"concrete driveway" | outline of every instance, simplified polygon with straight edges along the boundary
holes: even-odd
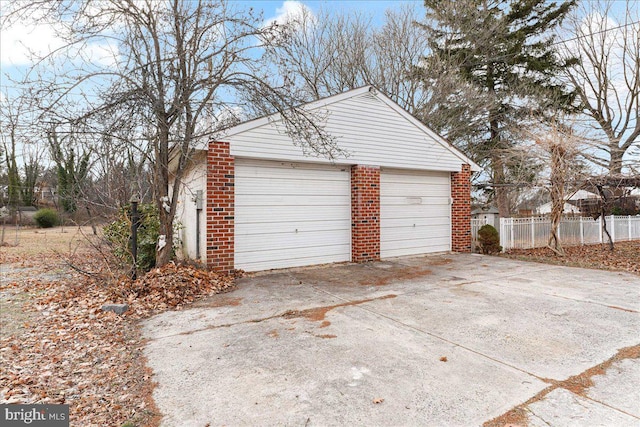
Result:
[[[337,265],[260,274],[241,279],[235,292],[215,296],[188,310],[164,313],[145,321],[146,355],[158,385],[153,396],[163,415],[163,426],[315,425],[448,426],[476,426],[501,416],[493,425],[570,426],[640,426],[640,277],[634,275],[545,265],[477,255],[438,255],[356,265]]]

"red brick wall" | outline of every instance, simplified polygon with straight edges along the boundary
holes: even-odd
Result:
[[[206,257],[207,267],[215,271],[231,273],[234,269],[234,159],[230,154],[230,146],[228,142],[211,141],[208,148],[207,165],[206,230]]]
[[[457,252],[471,252],[471,188],[470,179],[471,173],[469,164],[463,164],[460,172],[455,172],[451,174],[451,196],[453,201],[451,213],[452,219],[452,251]]]
[[[358,262],[380,260],[380,171],[379,167],[355,165],[351,169],[351,191],[352,231],[352,262]]]

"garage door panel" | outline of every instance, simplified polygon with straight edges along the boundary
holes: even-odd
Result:
[[[294,250],[296,249],[303,250],[315,247],[320,248],[320,247],[335,246],[335,242],[339,242],[342,236],[343,230],[336,230],[306,231],[297,231],[293,230],[280,233],[245,235],[240,235],[236,236],[236,244],[238,244],[247,252],[285,250],[290,249]]]
[[[381,199],[380,206],[381,228],[381,258],[445,251],[450,250],[451,246],[450,231],[450,177],[448,173],[432,172],[383,170],[381,174]]]
[[[420,184],[416,183],[408,184],[393,182],[387,182],[386,184],[394,185],[395,191],[391,196],[396,197],[422,197],[426,198],[433,197],[449,197],[449,188],[448,184]]]
[[[442,234],[442,230],[443,226],[448,225],[448,221],[441,221],[438,223],[412,226],[414,225],[401,226],[390,228],[388,227],[380,229],[380,232],[385,234],[384,238],[388,241],[393,241],[410,240],[422,238],[431,239],[436,239],[444,237],[448,239],[448,236]]]
[[[334,168],[330,170],[324,165],[314,166],[310,165],[298,164],[283,163],[263,161],[249,161],[241,160],[243,169],[239,171],[236,167],[235,177],[246,178],[257,178],[260,180],[279,179],[287,181],[291,179],[291,171],[305,171],[300,173],[296,173],[296,179],[300,181],[344,181],[350,176],[342,174],[347,171],[345,168]]]
[[[316,256],[312,255],[308,256],[297,252],[284,252],[282,253],[274,254],[274,259],[266,260],[259,256],[252,260],[249,256],[244,263],[243,271],[258,271],[279,268],[273,266],[279,264],[286,264],[287,267],[298,267],[328,263],[340,262],[344,262],[344,253],[333,253],[333,255],[326,255]],[[334,250],[338,250],[342,247],[338,246],[333,248]]]
[[[350,227],[350,224],[342,219],[339,220],[313,221],[298,222],[297,227],[287,227],[288,221],[282,221],[285,223],[282,227],[275,231],[267,229],[266,230],[263,224],[259,222],[251,223],[244,223],[241,228],[242,228],[243,234],[239,234],[235,237],[250,235],[254,236],[267,234],[268,235],[272,234],[274,235],[290,233],[296,229],[300,232],[308,232],[321,231],[344,230]]]
[[[441,238],[437,239],[416,239],[408,242],[406,241],[389,242],[386,251],[385,258],[430,253],[448,251],[450,246],[449,239],[447,238]]]
[[[424,205],[419,207],[397,204],[399,205],[387,204],[384,210],[381,208],[381,220],[402,219],[412,220],[415,219],[428,219],[434,217],[444,217],[449,218],[450,206],[441,204],[437,205]]]
[[[290,195],[288,191],[290,183],[285,180],[261,180],[257,178],[252,178],[247,181],[236,176],[235,192],[245,195]],[[309,195],[315,195],[319,196],[326,195],[335,195],[341,192],[345,185],[349,185],[349,181],[305,181],[296,179],[296,192],[298,196]],[[317,184],[321,182],[322,186]]]
[[[332,221],[344,219],[347,211],[343,206],[317,206],[310,210],[304,209],[299,209],[294,205],[290,206],[269,206],[267,209],[254,206],[244,209],[236,209],[236,225],[241,226],[246,223],[260,223],[264,224],[266,229],[270,229],[274,228],[274,231],[281,226],[281,223],[294,222],[298,221],[303,222],[316,220],[321,221]],[[265,219],[265,214],[270,217]],[[273,227],[268,226],[273,223]],[[350,208],[348,212],[350,216]]]
[[[235,208],[272,206],[275,207],[282,206],[291,201],[291,198],[285,195],[259,195],[249,194],[250,197],[244,198],[235,203]],[[346,196],[339,197],[328,195],[302,195],[296,197],[296,206],[309,206],[315,208],[319,206],[344,206],[350,202],[350,197]]]
[[[442,228],[449,225],[450,220],[448,216],[441,216],[439,217],[433,217],[427,218],[427,217],[415,219],[407,218],[409,219],[403,218],[388,219],[384,221],[384,225],[381,225],[381,231],[392,233],[397,229],[399,233],[404,229],[415,229],[425,227],[432,227],[434,230],[434,234],[442,234]]]
[[[290,267],[350,260],[351,218],[350,171],[327,165],[313,165],[273,162],[236,159],[235,188],[235,267],[249,271]]]

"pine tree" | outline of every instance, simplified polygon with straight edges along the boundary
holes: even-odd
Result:
[[[574,63],[573,59],[562,61],[555,52],[555,37],[549,32],[559,25],[576,1],[565,2],[559,5],[545,0],[517,0],[509,1],[469,0],[464,2],[449,0],[425,0],[428,22],[422,26],[427,30],[433,58],[445,62],[466,81],[472,84],[487,95],[488,103],[482,121],[485,137],[473,145],[473,155],[480,161],[485,160],[492,182],[496,184],[494,196],[502,217],[510,213],[506,190],[501,185],[507,183],[510,165],[506,152],[515,144],[508,132],[533,113],[544,115],[563,109],[569,109],[575,96],[555,79],[559,72]]]

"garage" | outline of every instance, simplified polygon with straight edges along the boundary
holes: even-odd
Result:
[[[191,194],[205,184],[203,205],[205,225],[200,228],[200,260],[213,270],[228,273],[240,269],[248,272],[340,262],[366,262],[393,257],[446,251],[469,252],[471,248],[470,206],[471,195],[470,176],[481,168],[373,86],[365,86],[305,104],[302,108],[318,121],[311,127],[324,133],[325,138],[320,141],[313,129],[298,132],[290,127],[279,113],[250,120],[221,130],[196,148],[193,163],[182,178],[182,184],[192,186],[185,190],[178,220],[188,225],[198,213]],[[190,257],[198,253],[197,238],[184,240],[180,253]]]
[[[329,165],[235,159],[235,267],[247,271],[252,271],[336,262],[349,261],[351,256],[351,217],[350,176],[348,168]]]
[[[431,172],[406,170],[382,169],[380,175],[380,254],[381,258],[421,254],[451,250],[451,237],[450,174],[445,172]]]

